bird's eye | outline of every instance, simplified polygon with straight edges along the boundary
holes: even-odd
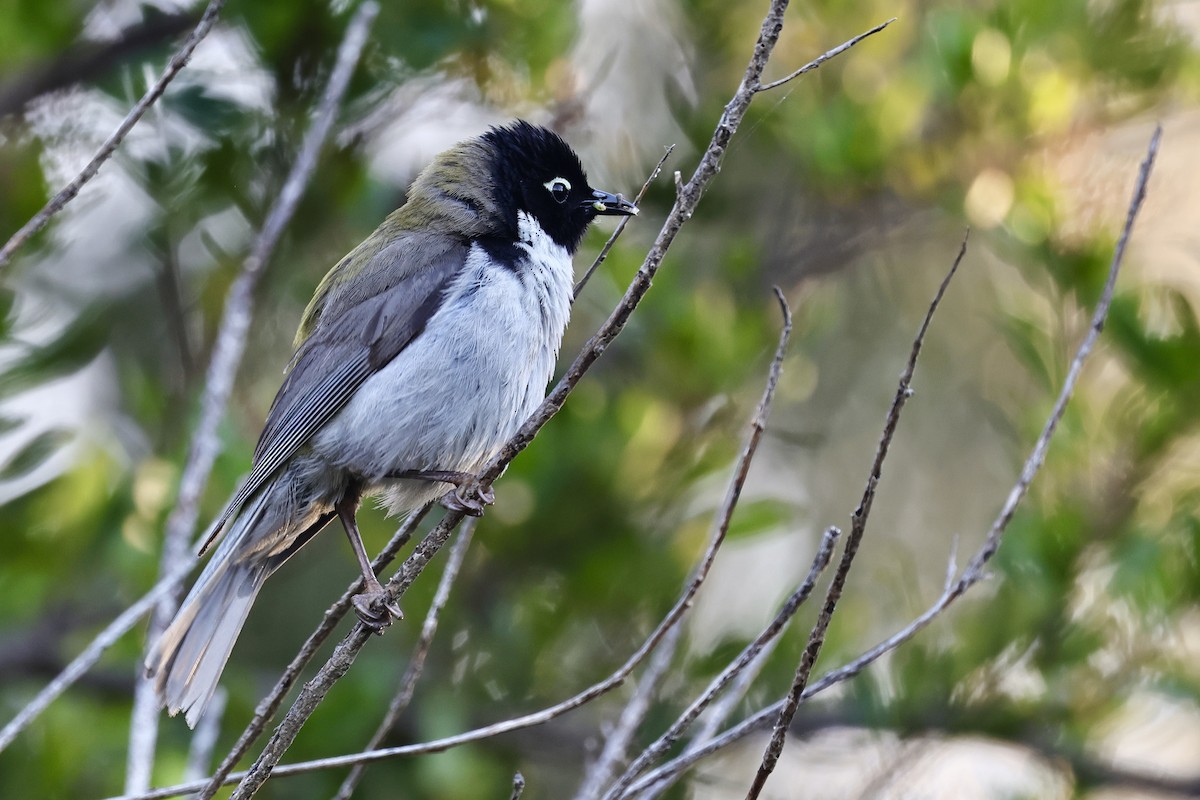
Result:
[[[549,191],[554,199],[559,203],[564,203],[567,199],[571,190],[571,185],[565,178],[557,177],[544,184],[545,188]]]

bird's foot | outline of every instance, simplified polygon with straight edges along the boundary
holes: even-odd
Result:
[[[449,510],[476,517],[482,516],[485,506],[495,503],[495,495],[491,486],[482,484],[476,477],[469,475],[469,479],[456,484],[456,487],[441,498],[440,504]]]
[[[452,484],[455,488],[443,496],[439,501],[442,506],[450,510],[476,517],[482,516],[485,506],[495,503],[495,495],[490,485],[483,484],[477,476],[471,473],[458,471],[426,470],[407,470],[390,474],[390,478],[418,479]]]
[[[367,583],[364,591],[352,596],[351,601],[357,615],[364,625],[378,635],[382,635],[384,629],[390,625],[393,619],[404,619],[403,612],[395,601],[390,600],[386,591],[377,580],[372,580]]]

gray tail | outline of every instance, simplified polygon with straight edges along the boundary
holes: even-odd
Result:
[[[170,625],[157,642],[146,663],[147,673],[154,677],[157,692],[171,715],[184,711],[188,726],[194,728],[215,690],[223,670],[256,596],[275,565],[259,563],[248,564],[233,557],[236,553],[219,551],[206,568]]]
[[[172,716],[184,710],[188,726],[194,727],[213,694],[232,649],[256,597],[268,577],[336,515],[332,510],[307,509],[301,523],[279,510],[288,508],[276,495],[291,495],[291,485],[276,481],[239,509],[228,526],[228,531],[181,606],[174,620],[156,643],[145,664],[147,675],[153,677],[158,695]]]

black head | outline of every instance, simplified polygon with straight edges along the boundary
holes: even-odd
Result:
[[[591,188],[577,155],[558,135],[548,129],[519,120],[509,125],[490,129],[481,139],[491,152],[492,187],[498,208],[502,209],[513,235],[517,233],[517,211],[524,211],[532,215],[553,240],[573,254],[590,223],[597,215],[629,215],[638,213],[636,207],[618,196]]]

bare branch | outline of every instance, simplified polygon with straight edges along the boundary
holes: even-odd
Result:
[[[494,480],[517,454],[525,448],[546,422],[560,410],[567,397],[586,372],[623,329],[630,316],[649,290],[652,281],[680,229],[690,219],[709,184],[718,172],[730,141],[740,125],[760,83],[760,78],[782,31],[784,13],[789,0],[772,0],[741,83],[724,110],[697,168],[679,193],[656,239],[622,299],[606,321],[590,339],[539,408],[481,472],[482,479]]]
[[[705,690],[658,739],[643,751],[605,796],[605,800],[617,798],[643,772],[653,763],[662,757],[719,694],[751,665],[756,662],[765,648],[777,638],[811,594],[817,581],[829,563],[841,531],[835,527],[830,527],[824,533],[807,575],[795,592],[788,598],[770,623],[709,685]]]
[[[1107,280],[1097,304],[1087,333],[1073,357],[1056,402],[1023,468],[1020,476],[990,529],[983,545],[972,558],[961,577],[948,585],[940,598],[928,609],[907,626],[845,666],[827,673],[803,691],[803,701],[834,685],[855,676],[881,656],[897,648],[929,624],[963,594],[986,577],[984,568],[994,555],[1019,503],[1024,497],[1043,462],[1047,448],[1076,385],[1083,365],[1093,348],[1109,312],[1125,248],[1145,196],[1148,182],[1161,140],[1162,130],[1160,125],[1155,130],[1140,168],[1121,236],[1114,251]],[[703,746],[668,762],[633,784],[624,796],[629,797],[677,775],[704,758],[763,728],[784,710],[786,701],[780,701],[761,710]]]
[[[603,680],[554,706],[450,737],[426,743],[356,753],[286,766],[277,766],[278,759],[317,704],[348,668],[370,633],[359,623],[340,644],[317,676],[308,683],[264,750],[277,762],[264,771],[262,754],[250,770],[223,778],[214,777],[202,798],[211,797],[216,785],[241,781],[232,798],[248,797],[271,775],[284,775],[366,763],[406,755],[440,752],[463,744],[543,724],[589,702],[622,684],[639,664],[645,660],[686,613],[707,576],[725,536],[764,428],[769,406],[779,379],[791,327],[791,313],[781,292],[775,289],[785,321],[763,394],[750,422],[750,428],[706,547],[679,599],[651,634],[620,668]],[[459,522],[462,514],[449,512],[386,584],[390,596],[397,599],[408,587]],[[197,781],[134,795],[124,795],[118,800],[150,800],[195,792],[204,785]]]
[[[709,182],[716,176],[730,140],[747,112],[762,72],[781,33],[787,0],[772,0],[749,64],[737,91],[726,107],[698,167],[670,211],[659,234],[617,308],[588,342],[547,398],[479,474],[481,486],[490,484],[561,408],[571,391],[624,327],[628,319],[648,291],[653,278],[679,230],[691,216]],[[346,672],[369,635],[361,624],[340,644],[316,678],[306,686],[245,779],[232,796],[238,800],[248,800],[270,775],[306,720],[331,687]],[[395,601],[423,569],[432,555],[448,540],[451,530],[462,520],[462,513],[449,513],[423,541],[385,588]]]
[[[756,92],[764,92],[781,86],[817,68],[830,59],[844,52],[868,37],[880,32],[898,19],[894,17],[871,29],[856,36],[835,48],[828,51],[802,67],[780,79],[757,87]]]
[[[48,223],[52,217],[77,195],[84,185],[94,177],[104,162],[108,160],[129,132],[145,113],[159,98],[173,79],[186,65],[196,47],[212,28],[226,0],[210,0],[197,25],[179,50],[171,59],[160,77],[143,96],[79,174],[59,192],[0,248],[0,269],[9,263],[13,254]]]
[[[852,516],[851,528],[843,553],[826,594],[825,601],[810,635],[796,672],[792,687],[787,696],[755,778],[747,795],[747,800],[757,800],[781,753],[788,728],[799,704],[814,664],[824,642],[825,635],[840,598],[850,569],[863,537],[882,469],[903,408],[911,394],[911,382],[926,333],[937,309],[966,252],[967,238],[965,234],[960,250],[931,303],[912,345],[909,357],[884,424],[884,428],[860,503]]]
[[[188,545],[198,514],[199,502],[219,449],[217,430],[224,413],[243,353],[253,311],[254,291],[272,253],[314,173],[320,152],[331,131],[336,114],[380,6],[373,0],[361,4],[349,25],[312,125],[306,133],[299,154],[242,268],[230,289],[205,382],[201,415],[181,480],[179,496],[168,519],[160,565],[160,575],[173,573],[175,566],[193,561]],[[160,704],[151,679],[142,674],[135,689],[127,764],[126,793],[149,789],[156,743]],[[160,596],[147,633],[147,648],[153,645],[177,610],[181,578],[172,592]]]
[[[628,748],[648,712],[662,681],[674,659],[683,630],[682,626],[675,626],[669,632],[655,653],[613,728],[606,737],[604,746],[598,758],[587,770],[580,788],[575,796],[575,800],[592,800],[599,797],[604,788],[615,776],[618,769],[626,763]]]
[[[202,788],[196,800],[209,800],[224,784],[225,779],[265,729],[276,713],[284,698],[294,685],[302,671],[352,606],[352,597],[364,589],[361,575],[351,583],[341,597],[329,607],[315,630],[311,633],[271,690],[259,703],[252,718],[234,746],[211,777],[199,782]],[[429,505],[409,515],[398,529],[380,554],[372,563],[372,571],[376,573],[388,566],[399,551],[411,538],[413,532],[428,512]]]
[[[575,285],[573,298],[577,299],[594,272],[603,264],[616,241],[623,231],[630,218],[629,216],[623,216],[611,235],[581,279]],[[633,201],[634,205],[638,206],[652,182],[657,178],[667,160],[675,148],[673,144],[665,148],[665,152],[649,175]]]
[[[982,577],[984,567],[997,550],[1004,532],[1044,461],[1050,441],[1073,393],[1084,363],[1090,354],[1103,328],[1112,302],[1119,270],[1134,223],[1144,201],[1148,182],[1162,137],[1162,126],[1157,125],[1151,138],[1146,155],[1142,161],[1122,232],[1115,247],[1107,279],[1093,315],[1089,329],[1070,364],[1062,389],[1029,458],[1025,463],[1019,480],[1011,491],[989,533],[984,546],[968,563],[962,579],[975,583]]]
[[[410,703],[438,627],[440,613],[448,601],[451,590],[464,562],[478,519],[472,518],[465,521],[449,556],[425,619],[419,638],[394,696],[383,718],[363,749],[372,750],[377,748]],[[344,780],[335,796],[335,800],[349,800],[365,771],[365,765],[359,764],[354,766]]]

